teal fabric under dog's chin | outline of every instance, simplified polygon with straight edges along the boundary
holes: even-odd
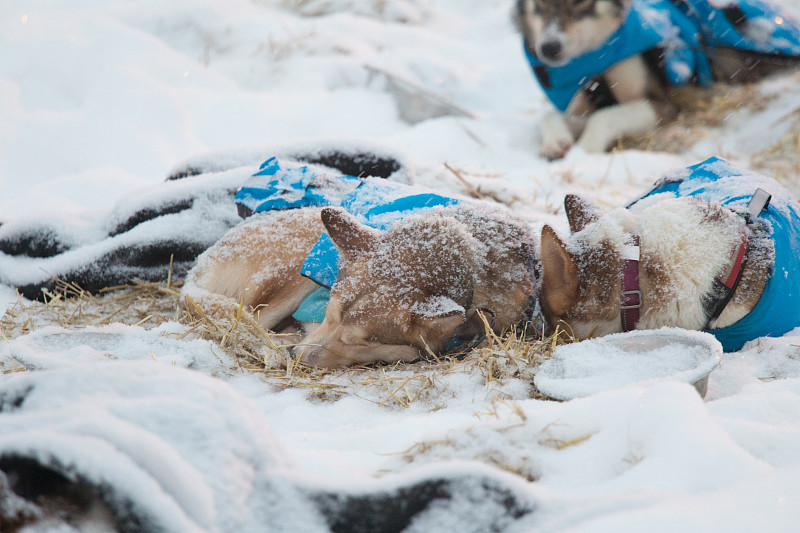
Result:
[[[303,322],[323,322],[326,308],[330,299],[330,289],[325,287],[320,287],[304,300],[292,316],[296,320]]]
[[[775,249],[775,261],[772,273],[757,305],[748,315],[730,326],[709,330],[721,343],[725,351],[738,351],[748,341],[764,336],[781,336],[800,325],[800,205],[792,195],[772,179],[737,168],[724,160],[713,157],[703,162],[687,168],[687,174],[673,179],[666,179],[642,198],[661,193],[666,193],[679,197],[695,196],[710,201],[716,201],[727,207],[745,208],[755,190],[761,188],[772,194],[771,204],[758,216],[769,224]]]

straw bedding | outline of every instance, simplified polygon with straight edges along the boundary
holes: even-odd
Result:
[[[0,335],[8,341],[40,328],[55,325],[73,330],[114,323],[152,328],[169,321],[181,323],[183,332],[170,334],[182,339],[202,338],[214,342],[214,352],[230,372],[260,373],[268,385],[280,388],[304,389],[309,400],[328,402],[352,395],[386,408],[403,409],[415,405],[432,411],[445,406],[448,397],[458,393],[452,389],[465,380],[485,390],[487,401],[510,400],[522,397],[544,398],[533,388],[532,379],[540,363],[548,358],[556,346],[573,340],[563,330],[546,339],[534,332],[541,328],[533,323],[500,336],[490,332],[483,344],[465,353],[456,353],[441,357],[429,354],[420,362],[355,366],[339,370],[320,369],[297,363],[288,350],[302,339],[299,334],[280,334],[263,329],[253,317],[233,302],[227,317],[218,320],[207,316],[194,317],[180,307],[179,288],[183,282],[170,280],[158,283],[138,283],[106,289],[95,295],[73,284],[58,281],[55,291],[45,293],[44,302],[30,301],[21,298],[0,317]],[[0,372],[25,371],[19,362],[0,362]]]
[[[763,84],[729,85],[720,83],[714,85],[710,90],[693,87],[682,88],[672,96],[680,111],[675,120],[660,125],[645,135],[620,141],[616,149],[634,149],[663,151],[673,153],[691,152],[692,147],[699,142],[716,138],[722,130],[739,127],[742,117],[764,111],[782,95],[774,89],[766,89]],[[796,178],[800,171],[800,108],[790,109],[772,123],[777,129],[786,128],[785,133],[774,143],[755,152],[750,156],[749,167],[772,176],[796,195],[800,196]],[[794,74],[794,80],[800,79],[800,74]]]

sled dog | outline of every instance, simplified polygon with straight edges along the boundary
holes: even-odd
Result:
[[[590,201],[574,195],[566,195],[565,204],[571,234],[567,240],[548,225],[543,226],[541,238],[542,277],[540,303],[545,320],[550,327],[560,324],[579,338],[589,338],[623,331],[623,308],[640,302],[627,302],[623,294],[625,263],[635,245],[634,236],[638,237],[638,289],[641,306],[637,329],[651,329],[669,326],[700,330],[707,327],[708,317],[703,301],[713,292],[714,279],[730,264],[732,252],[740,244],[742,233],[746,233],[749,249],[738,286],[730,301],[716,321],[716,327],[722,328],[738,321],[750,312],[759,300],[772,268],[775,249],[764,224],[748,223],[740,216],[716,203],[694,198],[669,198],[638,209],[618,209],[605,213]]]
[[[606,213],[590,202],[572,194],[564,199],[571,235],[565,239],[549,226],[544,226],[541,237],[541,284],[539,303],[549,329],[560,325],[581,339],[635,329],[651,329],[668,326],[707,331],[717,337],[726,351],[739,350],[746,341],[762,336],[782,335],[800,324],[798,262],[800,246],[800,207],[794,199],[778,198],[776,207],[769,206],[769,196],[761,188],[752,198],[766,198],[767,203],[751,200],[746,211],[692,195],[672,197],[667,192],[640,199],[628,209],[617,209]],[[701,182],[692,193],[705,191],[708,182]],[[720,164],[717,159],[693,168]]]
[[[542,273],[538,303],[550,328],[563,324],[581,338],[637,329],[649,329],[669,326],[706,331],[717,338],[725,351],[738,351],[747,341],[766,336],[782,336],[800,325],[800,204],[794,196],[773,179],[737,167],[715,156],[659,179],[647,193],[628,206],[605,213],[591,202],[570,194],[564,200],[571,236],[564,240],[549,225],[543,228],[541,239]]]
[[[706,48],[686,15],[676,10],[677,3],[667,0],[517,0],[513,14],[514,22],[524,39],[527,55],[537,79],[558,110],[548,114],[543,118],[541,155],[551,160],[561,158],[575,144],[590,152],[604,152],[618,139],[647,132],[661,122],[675,116],[678,109],[670,97],[674,87],[690,83],[708,86],[714,79],[735,83],[755,81],[768,74],[799,64],[798,58],[787,55],[751,52],[727,46]],[[658,16],[676,18],[675,32],[686,55],[670,54],[671,41],[658,41],[663,38],[653,29],[638,33],[638,26],[647,26],[655,6],[665,12]],[[719,9],[718,18],[727,17],[732,27],[743,35],[756,34],[758,21],[749,22],[735,3]],[[630,24],[637,26],[636,30],[626,30]],[[619,59],[609,59],[617,53]]]
[[[396,222],[385,232],[365,226],[341,208],[304,208],[255,214],[240,224],[199,257],[182,290],[184,305],[190,312],[223,315],[239,305],[255,316],[263,327],[276,330],[291,320],[292,312],[320,286],[300,274],[300,266],[324,230],[339,250],[338,278],[331,290],[323,321],[296,349],[302,362],[323,367],[337,367],[373,361],[410,361],[429,351],[440,353],[485,331],[484,318],[497,333],[525,320],[533,304],[536,277],[534,270],[537,240],[527,223],[501,210],[462,205],[411,215]]]

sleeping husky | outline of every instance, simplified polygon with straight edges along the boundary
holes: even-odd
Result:
[[[546,115],[542,122],[542,156],[551,159],[562,158],[575,142],[589,152],[603,152],[619,138],[643,133],[676,114],[677,109],[670,99],[671,88],[689,84],[708,86],[715,80],[737,83],[754,81],[775,71],[800,64],[800,31],[787,17],[768,5],[750,0],[732,0],[717,8],[708,0],[517,0],[514,16],[515,22],[524,39],[525,51],[537,80],[558,111]]]
[[[197,265],[190,271],[182,292],[187,310],[223,315],[239,304],[257,317],[263,328],[281,329],[302,302],[320,287],[300,273],[302,263],[325,230],[339,250],[339,276],[331,291],[323,322],[304,340],[299,350],[301,362],[322,367],[338,367],[360,362],[385,361],[412,361],[427,352],[440,353],[475,338],[485,330],[484,318],[498,333],[526,319],[534,301],[536,241],[529,224],[501,210],[462,204],[453,207],[437,208],[401,219],[384,232],[363,225],[341,208],[305,208],[257,213],[237,226],[198,259]]]
[[[660,183],[654,191],[628,208],[605,213],[589,201],[573,195],[566,196],[565,207],[572,235],[566,240],[548,225],[543,228],[541,239],[542,278],[539,302],[549,328],[561,325],[580,339],[635,329],[650,329],[668,326],[707,331],[718,338],[727,352],[740,349],[745,342],[763,336],[779,336],[800,325],[800,205],[776,181],[734,169],[724,161],[713,158],[690,169],[687,177]],[[773,194],[765,207],[763,190]]]

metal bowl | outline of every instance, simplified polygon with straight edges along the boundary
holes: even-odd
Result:
[[[663,328],[656,330],[639,330],[602,337],[557,347],[554,351],[552,357],[540,366],[534,378],[534,384],[540,392],[553,399],[564,400],[587,396],[601,391],[636,383],[667,379],[691,383],[702,397],[706,396],[709,373],[719,364],[723,351],[721,344],[711,334],[677,328]]]

